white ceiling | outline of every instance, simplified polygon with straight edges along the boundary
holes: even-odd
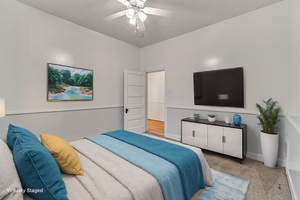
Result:
[[[221,21],[249,12],[282,0],[163,0],[148,0],[144,5],[151,7],[170,10],[174,12],[171,18],[149,15],[145,23],[146,29],[143,38],[139,38],[134,31],[134,27],[128,23],[128,18],[125,16],[108,22],[101,20],[105,17],[127,8],[116,0],[29,0],[18,0],[18,1],[53,15],[90,29],[138,47],[144,47],[190,32]]]

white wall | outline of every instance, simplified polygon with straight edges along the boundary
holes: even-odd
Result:
[[[290,185],[291,192],[295,199],[300,199],[300,158],[299,154],[300,134],[300,4],[299,0],[291,0],[291,13],[290,17],[291,33],[290,37],[291,47],[291,61],[290,65],[288,69],[288,73],[287,102],[288,114],[285,127],[285,132],[288,138],[287,145],[288,156],[287,159],[287,175]]]
[[[288,115],[296,117],[300,117],[300,62],[300,9],[300,2],[297,0],[291,0],[291,36],[290,34],[291,42],[291,63],[289,67],[288,80],[288,85],[287,89],[288,93]]]
[[[271,97],[278,101],[284,112],[286,111],[286,79],[289,56],[289,4],[285,0],[267,7],[218,23],[172,39],[150,46],[141,49],[141,68],[146,71],[164,68],[166,68],[166,72],[167,106],[193,109],[227,111],[249,113],[256,113],[255,103],[265,100]],[[194,106],[193,97],[193,72],[227,68],[232,68],[235,67],[244,67],[245,79],[245,109],[238,109],[202,106]]]
[[[123,69],[139,70],[140,66],[139,53],[139,48],[130,45],[74,24],[28,6],[16,1],[6,0],[0,0],[0,23],[1,27],[0,36],[0,65],[1,69],[0,78],[0,97],[5,98],[7,113],[15,113],[78,109],[97,108],[108,106],[123,106]],[[47,102],[47,64],[49,62],[94,70],[94,101],[84,102]]]
[[[149,73],[147,74],[148,86],[147,84],[148,90],[148,92],[147,96],[148,100],[148,119],[158,120],[160,121],[164,121],[165,97],[165,72],[163,71],[159,71],[161,72],[157,72]]]
[[[290,45],[289,40],[290,6],[289,1],[283,1],[263,8],[216,24],[215,24],[175,38],[150,46],[141,49],[141,69],[147,71],[153,71],[156,69],[166,68],[166,91],[167,117],[167,131],[165,136],[175,139],[180,139],[180,119],[188,116],[196,112],[200,113],[200,118],[206,118],[206,113],[216,113],[221,117],[217,120],[224,120],[224,116],[229,115],[233,116],[234,112],[243,113],[242,118],[242,123],[248,124],[248,151],[250,156],[261,160],[261,152],[259,135],[260,127],[255,116],[258,112],[255,107],[255,103],[261,103],[271,97],[278,101],[284,115],[285,114],[287,105],[286,91],[287,85],[287,70],[289,63]],[[193,100],[193,72],[229,68],[244,67],[245,109],[219,107],[199,106],[195,106]],[[280,144],[279,155],[279,159],[285,159],[284,154],[284,131],[282,122],[279,133],[282,140]]]
[[[13,114],[69,110],[87,109],[111,107],[117,107],[122,110],[123,102],[123,69],[139,70],[140,66],[140,49],[130,45],[82,27],[43,12],[18,2],[9,0],[0,0],[0,23],[1,27],[0,36],[0,98],[5,98],[6,102],[6,111],[8,115],[7,119],[0,118],[1,125],[16,122],[23,124],[18,116]],[[86,102],[47,102],[47,64],[49,62],[94,70],[94,100]],[[75,117],[81,118],[81,126],[85,127],[84,123],[94,127],[89,127],[85,130],[95,130],[100,123],[103,127],[98,131],[105,130],[111,130],[112,126],[106,123],[101,123],[101,113],[105,114],[106,112],[99,111],[97,115],[93,114],[87,115],[88,109],[82,117],[79,112],[69,112],[66,116],[75,115],[70,118],[63,118],[61,113],[57,113],[52,117],[42,116],[41,119],[48,119],[39,122],[40,132],[47,132],[51,134],[46,127],[57,125],[56,117],[60,119],[60,123],[66,126],[60,126],[60,133],[69,131],[73,123],[78,123],[75,127],[80,125],[78,120],[71,121]],[[116,120],[110,124],[119,124],[114,128],[122,128],[123,114],[118,111],[113,110],[114,116],[108,115],[107,121]],[[27,118],[27,127],[39,131],[33,127],[37,125],[34,117],[24,115],[23,117]],[[81,132],[75,134],[64,137],[70,140],[81,138],[91,133]],[[6,129],[1,126],[0,137],[5,138],[6,133],[1,130]],[[100,121],[92,125],[89,120],[97,120],[97,117]]]
[[[39,113],[23,114],[9,115],[4,118],[0,118],[0,138],[6,141],[6,135],[7,129],[9,124],[13,124],[24,128],[29,130],[38,137],[40,133],[55,135],[62,138],[67,141],[73,141],[101,134],[109,131],[123,129],[124,120],[123,119],[123,107],[117,107],[113,108],[84,110],[64,111],[55,112]]]

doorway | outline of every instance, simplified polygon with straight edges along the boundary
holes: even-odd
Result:
[[[162,136],[166,133],[164,133],[165,127],[165,121],[164,123],[165,117],[165,71],[159,71],[157,72],[153,72],[147,73],[147,108],[148,132],[154,133],[158,134]]]

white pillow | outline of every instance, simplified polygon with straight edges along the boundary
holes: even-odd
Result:
[[[23,192],[22,194],[23,189],[20,181],[19,176],[17,171],[13,160],[13,156],[11,151],[5,142],[1,139],[0,140],[0,199],[3,200],[23,200]]]

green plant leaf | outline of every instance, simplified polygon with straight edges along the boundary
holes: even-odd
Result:
[[[273,101],[272,98],[271,98],[266,101],[263,101],[265,105],[265,107],[260,106],[262,105],[256,104],[256,108],[259,110],[260,114],[261,115],[257,116],[259,123],[262,127],[262,132],[270,134],[276,134],[274,133],[278,130],[278,126],[277,128],[276,125],[280,120],[278,118],[280,110],[280,108],[275,106],[277,105],[277,101]]]
[[[211,118],[213,118],[217,116],[218,115],[207,115]]]

